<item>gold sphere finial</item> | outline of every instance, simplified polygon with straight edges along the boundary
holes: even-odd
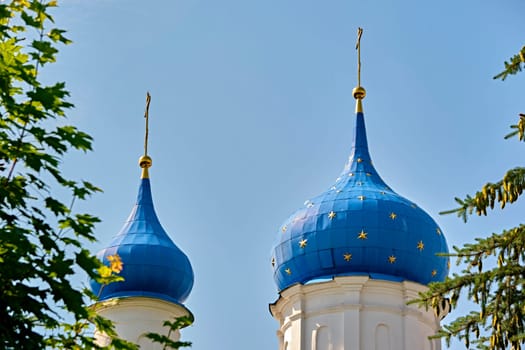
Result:
[[[152,165],[152,160],[149,156],[145,155],[143,156],[141,156],[139,160],[139,166],[144,169],[145,168],[150,168]]]
[[[353,96],[357,101],[357,99],[361,100],[365,98],[366,94],[366,90],[361,86],[356,86],[352,91]]]
[[[148,178],[149,178],[149,173],[148,169],[152,166],[152,160],[149,156],[145,155],[144,155],[140,157],[139,161],[139,165],[142,169],[142,173],[141,178],[145,179]]]
[[[366,95],[366,91],[362,86],[358,86],[354,88],[352,92],[353,96],[356,100],[356,110],[355,108],[356,113],[363,113],[362,101],[365,97]]]

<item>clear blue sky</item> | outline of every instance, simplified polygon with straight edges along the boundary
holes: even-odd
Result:
[[[64,171],[73,177],[90,180],[104,189],[104,193],[77,207],[100,216],[103,221],[97,228],[98,250],[119,231],[134,204],[140,173],[137,161],[143,150],[145,92],[151,91],[150,130],[151,179],[155,205],[163,226],[191,259],[195,273],[195,287],[186,304],[196,316],[196,323],[182,335],[194,343],[193,350],[224,349],[277,350],[276,324],[267,308],[278,296],[272,277],[270,251],[280,225],[303,202],[328,188],[342,169],[350,149],[354,108],[351,92],[356,83],[355,33],[358,26],[365,28],[362,41],[363,84],[368,94],[364,106],[371,154],[379,174],[395,191],[417,203],[434,217],[448,237],[449,246],[463,244],[474,237],[516,225],[523,220],[523,205],[492,213],[488,218],[474,218],[467,226],[453,216],[439,216],[437,212],[454,207],[453,197],[472,193],[486,181],[497,181],[506,169],[523,163],[523,145],[502,139],[524,108],[525,72],[504,82],[491,80],[507,59],[524,45],[525,3],[521,0],[497,1],[389,1],[237,0],[203,1],[67,0],[54,14],[59,26],[68,29],[74,44],[62,50],[58,63],[43,71],[46,79],[66,81],[76,107],[69,120],[95,137],[94,152],[87,155],[70,154],[64,164]]]

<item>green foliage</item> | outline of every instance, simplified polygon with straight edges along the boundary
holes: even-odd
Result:
[[[518,136],[520,141],[525,141],[525,114],[521,113],[517,124],[513,125],[511,125],[511,129],[516,129],[512,131],[512,132],[505,136],[505,139],[512,138],[510,137]]]
[[[455,198],[460,207],[452,210],[442,212],[441,214],[457,213],[466,223],[469,214],[470,215],[475,211],[477,215],[487,215],[487,209],[493,209],[497,202],[503,210],[507,203],[512,203],[516,201],[522,193],[525,187],[525,168],[521,167],[517,167],[506,172],[502,180],[496,183],[486,183],[481,190],[476,193],[474,197],[467,195],[465,199]]]
[[[454,247],[454,253],[449,255],[457,258],[457,264],[462,263],[465,267],[460,274],[454,274],[444,282],[432,284],[429,291],[423,295],[423,299],[427,304],[434,307],[441,298],[448,297],[452,308],[456,307],[461,293],[478,305],[476,310],[465,316],[460,317],[443,327],[438,336],[450,341],[451,337],[456,336],[463,340],[468,348],[470,343],[476,344],[476,348],[483,349],[508,349],[510,344],[512,349],[520,349],[525,337],[525,293],[522,289],[525,273],[525,224],[499,233],[495,233],[486,238],[479,238],[473,243],[465,244],[462,248]]]
[[[136,350],[138,346],[118,338],[111,322],[97,314],[87,303],[92,303],[98,299],[90,290],[77,288],[71,284],[71,277],[81,270],[104,286],[124,279],[117,274],[124,268],[118,255],[110,257],[110,266],[105,266],[84,247],[85,242],[94,242],[93,227],[100,220],[90,214],[73,212],[75,200],[84,200],[101,189],[86,181],[74,181],[65,177],[60,170],[63,155],[73,150],[90,151],[92,138],[72,125],[64,125],[66,112],[74,106],[66,99],[70,96],[63,82],[45,85],[39,80],[39,71],[48,64],[55,62],[58,51],[57,45],[70,43],[62,29],[47,27],[55,24],[49,10],[57,5],[56,1],[11,0],[0,2],[0,284],[0,349],[121,349]],[[168,336],[150,334],[151,338],[170,348],[189,346],[188,342],[174,342],[169,339],[172,332],[188,324],[188,320],[184,318],[164,323],[169,329]],[[95,328],[113,340],[109,346],[101,347],[95,344],[93,333]],[[56,193],[69,191],[71,201],[68,206]]]
[[[82,248],[85,243],[94,241],[93,227],[100,220],[92,215],[73,212],[73,202],[87,198],[100,189],[88,182],[68,180],[60,170],[63,155],[73,150],[90,151],[92,138],[71,125],[64,125],[66,112],[74,106],[67,100],[69,94],[63,82],[45,85],[39,80],[39,71],[56,60],[58,45],[71,43],[62,29],[47,27],[55,24],[49,10],[56,5],[56,1],[11,0],[0,2],[0,260],[0,349],[74,349],[97,348],[92,338],[94,326],[112,336],[116,336],[110,322],[99,317],[86,306],[92,293],[71,285],[71,277],[81,270],[104,283],[111,283],[111,276],[105,279],[96,272],[101,268],[100,262],[88,251]],[[116,339],[110,347],[118,349],[137,349],[134,345]],[[56,193],[68,192],[67,197],[73,200],[67,205]]]
[[[171,338],[172,333],[177,332],[179,329],[187,327],[193,323],[193,319],[188,316],[180,316],[182,317],[175,318],[173,322],[167,321],[164,322],[163,326],[168,328],[168,332],[167,335],[162,335],[154,333],[147,333],[146,337],[156,343],[163,345],[163,350],[170,349],[176,350],[182,347],[190,347],[192,343],[190,342],[177,341],[173,341]]]
[[[495,79],[499,79],[504,80],[509,76],[507,75],[512,75],[516,74],[522,70],[525,66],[525,45],[517,54],[512,57],[507,61],[504,62],[505,70],[493,77]]]
[[[445,339],[449,345],[451,338],[456,337],[463,341],[468,349],[474,346],[478,349],[505,350],[509,349],[520,350],[525,342],[525,223],[484,238],[477,238],[475,242],[466,244],[462,247],[453,247],[454,252],[448,255],[457,259],[457,265],[465,266],[462,272],[454,274],[443,282],[430,284],[428,291],[420,295],[419,303],[426,306],[436,307],[443,298],[449,298],[451,307],[455,308],[461,295],[465,296],[475,303],[474,311],[459,317],[442,327],[436,337]],[[525,168],[517,167],[507,171],[501,180],[495,183],[487,183],[474,195],[455,199],[460,207],[441,213],[446,214],[455,213],[466,222],[471,214],[484,215],[497,204],[503,209],[507,205],[516,202],[523,193],[525,186]],[[495,77],[503,80],[509,75],[521,71],[525,53],[525,47],[509,62],[505,62],[505,71]],[[504,138],[516,137],[521,141],[525,141],[525,115],[521,113],[517,124],[510,127],[514,130]]]

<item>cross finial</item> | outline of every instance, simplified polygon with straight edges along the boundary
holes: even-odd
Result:
[[[363,111],[361,100],[366,96],[366,91],[361,85],[361,66],[360,51],[361,47],[360,43],[363,31],[364,30],[359,26],[357,33],[357,40],[356,44],[357,56],[357,78],[358,82],[357,86],[352,90],[353,96],[356,100],[356,113],[362,113]]]
[[[360,27],[359,27],[357,32],[357,36],[356,49],[358,52],[358,87],[362,86],[361,85],[361,69],[360,50],[360,43],[363,31],[364,30]]]
[[[149,92],[147,92],[146,99],[146,105],[144,117],[145,119],[145,131],[144,150],[144,154],[139,160],[139,164],[142,169],[142,174],[141,178],[149,178],[149,174],[148,169],[152,165],[152,161],[148,154],[147,150],[148,146],[148,139],[149,129],[148,125],[149,121],[149,107],[151,99]]]
[[[149,130],[148,126],[149,118],[149,107],[151,99],[151,95],[147,91],[146,98],[146,104],[144,117],[145,119],[145,134],[144,151],[144,155],[147,156],[148,138]]]

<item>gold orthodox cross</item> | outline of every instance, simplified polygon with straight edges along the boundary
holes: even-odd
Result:
[[[358,52],[358,87],[362,86],[361,85],[361,69],[360,50],[360,42],[363,31],[364,30],[360,27],[358,28],[357,37],[356,48]]]
[[[149,115],[149,107],[151,99],[149,92],[147,92],[146,101],[146,105],[144,117],[145,119],[145,132],[144,151],[144,155],[147,156],[148,139],[149,127],[148,129]]]

